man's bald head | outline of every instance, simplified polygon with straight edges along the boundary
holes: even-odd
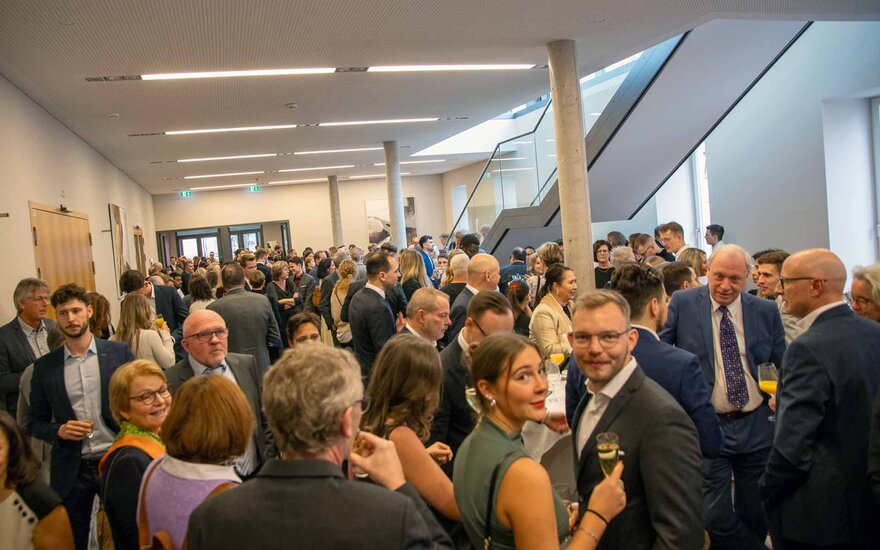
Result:
[[[825,280],[826,291],[835,293],[835,299],[840,299],[847,277],[846,267],[836,254],[827,249],[816,248],[801,251],[794,254],[787,259],[785,263],[791,262],[793,267],[809,269],[809,276]]]
[[[224,320],[217,312],[205,309],[190,312],[186,318],[183,325],[183,332],[184,338],[200,331],[200,327],[206,324],[213,324],[220,323],[225,329],[226,325]]]
[[[834,253],[827,249],[816,248],[804,250],[791,255],[783,264],[780,278],[785,281],[782,289],[784,304],[787,312],[801,319],[818,308],[841,300],[846,279],[846,269],[842,261]]]
[[[500,280],[500,266],[497,260],[492,255],[486,254],[475,254],[470,260],[468,267],[468,284],[480,290],[492,290],[496,289]]]

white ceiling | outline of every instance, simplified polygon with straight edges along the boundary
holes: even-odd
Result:
[[[880,20],[880,4],[877,0],[823,1],[769,0],[437,0],[431,3],[408,0],[312,1],[242,0],[0,0],[0,72],[149,192],[167,193],[192,186],[239,184],[255,180],[253,176],[190,180],[177,179],[190,175],[383,162],[382,151],[312,156],[296,156],[189,163],[155,163],[174,159],[374,146],[396,138],[402,148],[402,158],[548,91],[547,69],[486,73],[338,74],[171,81],[87,82],[85,77],[236,69],[468,63],[546,63],[546,43],[559,39],[576,39],[582,76],[714,18],[846,20]],[[353,127],[307,128],[226,134],[128,137],[166,130],[440,116],[439,122]],[[480,157],[462,155],[445,163],[404,166],[412,175],[442,173]],[[328,171],[259,175],[261,181],[323,177]],[[383,172],[382,167],[369,166],[335,171],[341,176]]]

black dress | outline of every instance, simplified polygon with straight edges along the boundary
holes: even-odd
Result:
[[[529,337],[529,331],[530,317],[526,313],[522,312],[516,317],[514,327],[514,332],[523,336]]]
[[[595,267],[595,275],[596,289],[600,289],[607,288],[611,280],[614,271],[614,267],[605,268]]]

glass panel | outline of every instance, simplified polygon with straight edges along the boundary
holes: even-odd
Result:
[[[200,240],[201,248],[204,256],[208,256],[212,251],[215,255],[215,257],[219,257],[218,241],[217,237],[202,237]]]
[[[186,239],[179,239],[180,246],[180,250],[181,254],[189,258],[199,255],[197,239],[193,238]]]
[[[258,233],[253,232],[243,233],[244,248],[254,252],[258,246],[259,239],[258,237]]]
[[[234,254],[239,248],[242,248],[241,247],[239,243],[239,236],[236,234],[231,234],[230,237],[231,249]]]
[[[502,188],[500,178],[495,177],[499,174],[494,174],[492,166],[500,163],[500,151],[496,148],[488,167],[484,172],[476,187],[474,192],[470,199],[467,209],[468,224],[471,231],[478,232],[485,224],[491,227],[503,206]]]

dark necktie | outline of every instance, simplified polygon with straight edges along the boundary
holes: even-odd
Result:
[[[722,317],[720,323],[719,337],[728,398],[731,404],[738,409],[742,409],[748,402],[749,398],[747,386],[734,327],[729,317],[729,309],[725,306],[720,306]]]

